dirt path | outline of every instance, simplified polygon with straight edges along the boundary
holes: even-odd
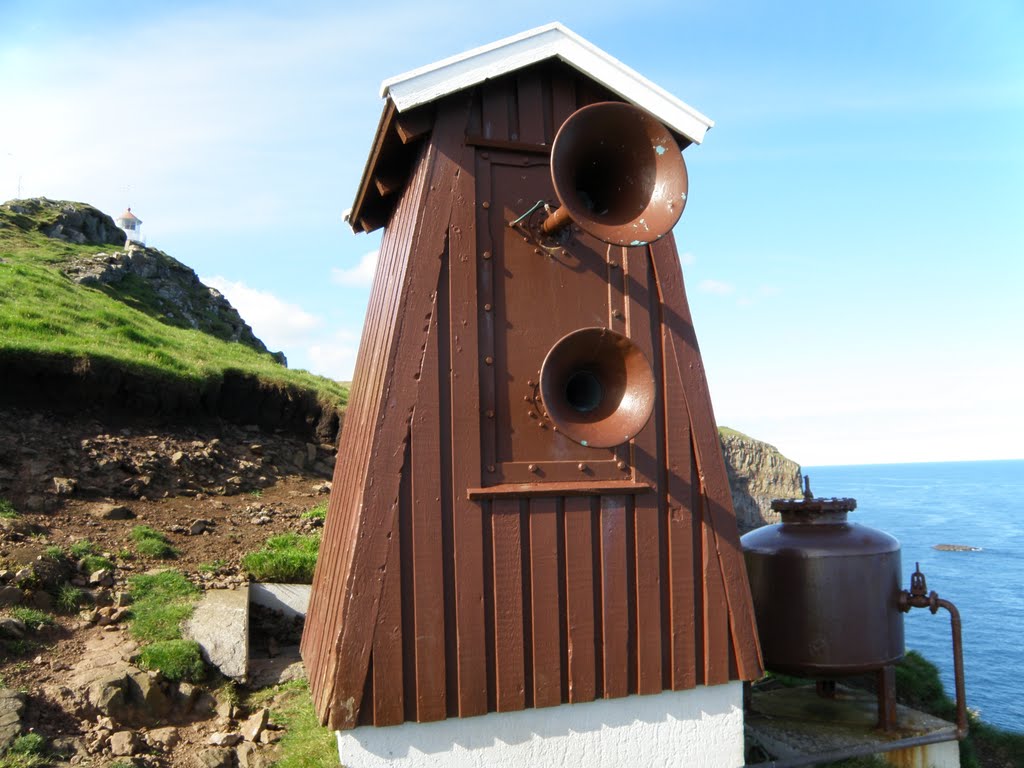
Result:
[[[50,746],[66,750],[69,764],[103,766],[117,762],[173,768],[198,765],[216,766],[217,748],[209,743],[214,734],[238,732],[249,712],[234,711],[223,689],[172,685],[155,679],[156,693],[132,663],[136,649],[117,610],[128,577],[157,568],[175,567],[204,589],[236,588],[246,580],[238,568],[242,555],[259,548],[271,534],[311,531],[318,523],[302,515],[326,500],[335,453],[332,446],[308,444],[283,434],[267,434],[254,427],[223,425],[169,429],[146,424],[114,429],[94,419],[69,420],[27,411],[0,410],[0,503],[6,500],[18,515],[0,519],[0,614],[8,617],[19,607],[35,607],[52,617],[53,625],[26,629],[19,638],[0,634],[0,677],[5,687],[27,693],[22,729],[42,734]],[[123,679],[125,699],[152,698],[155,710],[131,725],[107,720],[95,702],[105,681]],[[62,572],[49,564],[56,547],[65,553],[85,540],[117,565],[113,573],[97,582],[71,565]],[[165,534],[179,554],[172,560],[157,560],[138,554],[130,532],[140,524]],[[224,746],[220,755],[243,749],[228,759],[254,766],[265,763],[276,735],[265,727],[252,746]],[[53,597],[62,583],[78,586],[89,599],[83,614],[60,612]],[[130,750],[132,737],[117,735],[127,729],[137,733],[136,755],[115,753]],[[160,730],[170,726],[173,737]]]

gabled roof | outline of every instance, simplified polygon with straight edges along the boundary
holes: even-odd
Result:
[[[369,232],[385,226],[403,189],[423,137],[431,134],[437,102],[460,92],[489,87],[488,83],[499,82],[509,76],[518,77],[521,70],[556,62],[558,67],[595,84],[606,96],[619,98],[649,112],[669,128],[682,148],[692,143],[700,143],[713,121],[560,24],[555,22],[440,61],[384,81],[380,90],[385,101],[383,111],[353,204],[344,217],[355,231]]]
[[[399,114],[482,82],[550,58],[558,58],[609,89],[627,101],[648,111],[669,127],[695,143],[700,143],[713,121],[559,23],[553,22],[391,78],[382,83],[381,96],[391,99]]]

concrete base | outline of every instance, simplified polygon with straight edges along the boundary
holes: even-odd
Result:
[[[341,763],[347,768],[555,768],[580,765],[595,768],[619,768],[685,766],[689,768],[734,768],[743,765],[742,684],[731,683],[721,686],[576,704],[428,723],[410,723],[389,727],[363,727],[337,733]]]
[[[814,686],[798,688],[788,688],[753,693],[751,710],[746,713],[745,728],[748,746],[756,746],[774,758],[776,766],[800,766],[833,761],[854,754],[874,754],[900,768],[960,768],[958,744],[953,724],[902,705],[897,705],[897,729],[887,733],[878,729],[877,700],[873,694],[838,686],[835,700],[818,697]],[[937,743],[913,746],[901,743],[921,739],[933,740]]]

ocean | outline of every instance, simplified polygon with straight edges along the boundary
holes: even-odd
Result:
[[[908,589],[916,561],[927,578],[927,587],[957,605],[962,618],[967,702],[987,723],[1024,733],[1024,697],[1021,693],[1021,680],[1024,675],[1024,460],[813,467],[802,468],[810,477],[812,493],[818,497],[851,497],[857,499],[857,508],[848,519],[888,532],[902,543],[903,587]],[[938,666],[947,692],[953,698],[954,684],[949,615],[944,609],[933,615],[926,609],[913,609],[906,617],[906,648],[916,650]],[[978,547],[981,551],[940,551],[933,548],[937,543]]]

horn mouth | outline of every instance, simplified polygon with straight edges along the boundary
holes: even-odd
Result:
[[[548,416],[563,435],[584,446],[602,448],[617,446],[632,439],[647,423],[653,410],[655,387],[653,371],[645,354],[626,336],[602,327],[590,327],[571,332],[555,343],[546,356],[540,373],[540,394]]]
[[[686,202],[688,183],[686,167],[678,144],[665,126],[645,111],[629,104],[618,102],[604,102],[580,108],[563,123],[554,141],[551,157],[552,179],[558,199],[573,220],[589,233],[605,242],[622,246],[644,245],[655,241],[671,231],[681,215]]]

